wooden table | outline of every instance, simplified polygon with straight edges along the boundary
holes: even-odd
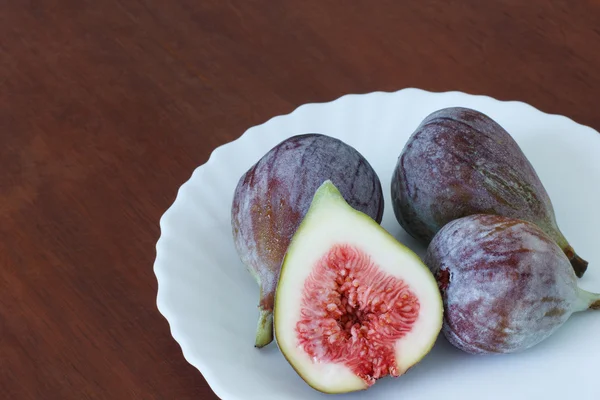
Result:
[[[213,148],[239,137],[245,129],[307,102],[332,100],[343,94],[416,87],[436,91],[457,90],[525,101],[547,112],[563,114],[600,130],[600,115],[597,104],[600,93],[600,2],[596,1],[372,1],[289,1],[159,0],[37,1],[3,0],[0,5],[0,399],[216,399],[196,369],[186,363],[155,303],[157,285],[152,271],[159,218],[174,199],[177,190],[196,166],[205,162]]]

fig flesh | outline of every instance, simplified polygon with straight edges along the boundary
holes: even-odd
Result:
[[[274,323],[276,341],[284,356],[296,371],[311,387],[326,393],[341,393],[367,389],[378,379],[388,375],[396,377],[401,375],[430,351],[441,329],[442,319],[442,306],[441,297],[434,276],[416,254],[398,242],[373,219],[348,205],[331,181],[326,181],[317,191],[309,210],[292,239],[284,259],[275,299]]]
[[[587,292],[577,286],[577,278],[566,256],[553,240],[538,227],[530,222],[500,216],[479,214],[465,217],[450,222],[438,232],[429,245],[425,261],[435,275],[442,293],[444,304],[444,317],[443,334],[456,347],[471,354],[510,353],[525,350],[545,340],[567,321],[574,312],[600,308],[600,295]]]
[[[272,312],[274,295],[282,260],[290,240],[308,209],[315,191],[328,178],[336,185],[351,206],[365,213],[380,224],[383,213],[384,202],[380,181],[370,164],[356,149],[337,139],[322,134],[305,134],[291,137],[283,141],[269,151],[241,177],[235,190],[231,214],[233,236],[236,249],[242,261],[255,278],[260,288],[259,317],[255,342],[255,347],[263,347],[273,340]]]
[[[535,170],[511,135],[496,122],[485,114],[468,108],[452,107],[436,111],[425,118],[407,142],[398,160],[392,177],[391,190],[394,212],[400,224],[410,235],[427,243],[447,223],[455,219],[472,214],[496,214],[528,221],[537,225],[561,247],[571,262],[576,275],[580,277],[584,275],[588,263],[577,255],[557,225],[551,201]]]

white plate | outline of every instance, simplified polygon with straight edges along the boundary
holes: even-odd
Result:
[[[233,245],[230,224],[230,208],[234,189],[240,176],[265,153],[283,139],[299,133],[316,132],[336,137],[353,146],[367,158],[380,177],[386,200],[382,226],[422,256],[425,250],[404,232],[394,218],[389,190],[391,173],[405,142],[424,117],[435,110],[449,106],[467,106],[488,114],[511,133],[535,167],[553,202],[560,227],[577,252],[591,264],[580,284],[584,289],[600,291],[600,134],[563,116],[549,115],[521,102],[503,102],[484,96],[475,96],[457,92],[433,93],[415,89],[405,89],[394,93],[377,92],[363,95],[348,95],[329,103],[303,105],[289,115],[279,116],[248,130],[238,139],[216,149],[206,164],[197,168],[188,182],[181,187],[175,201],[160,221],[161,231],[154,268],[159,284],[157,303],[160,311],[170,323],[172,334],[190,363],[199,369],[217,395],[225,400],[240,399],[323,399],[328,397],[308,387],[283,358],[274,343],[260,351],[253,347],[257,316],[258,287],[238,258]],[[576,314],[552,337],[526,352],[500,356],[472,356],[454,349],[442,337],[422,362],[398,379],[384,378],[367,391],[336,396],[337,399],[522,399],[557,398],[600,399],[598,375],[600,311]]]

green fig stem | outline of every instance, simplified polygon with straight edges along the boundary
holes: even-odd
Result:
[[[273,341],[273,312],[270,310],[266,310],[261,307],[260,309],[260,314],[258,322],[255,343],[255,347],[261,348],[267,345]]]
[[[588,262],[577,255],[574,250],[570,245],[563,249],[565,253],[569,259],[577,277],[581,278],[586,271],[588,266]]]
[[[579,301],[575,307],[574,312],[584,311],[590,309],[596,310],[600,310],[600,293],[594,293],[578,288],[579,292]]]

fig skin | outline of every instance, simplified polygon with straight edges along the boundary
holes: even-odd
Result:
[[[380,224],[384,207],[383,194],[379,178],[369,163],[357,150],[343,142],[327,135],[311,133],[293,136],[283,141],[269,151],[241,177],[235,190],[231,214],[233,236],[236,249],[242,261],[255,278],[260,288],[259,317],[255,346],[262,347],[273,341],[273,309],[275,292],[282,261],[291,239],[309,207],[315,192],[324,181],[331,180],[352,207],[368,215]]]
[[[573,312],[600,308],[600,295],[584,291],[577,286],[577,278],[566,256],[553,240],[535,225],[529,222],[500,216],[479,214],[458,219],[449,223],[437,233],[429,245],[425,261],[436,277],[444,303],[444,314],[443,335],[456,347],[471,354],[510,353],[524,350],[537,344],[547,338],[568,320]]]
[[[401,226],[412,236],[427,244],[444,225],[455,219],[474,214],[496,214],[528,221],[537,225],[561,247],[569,259],[577,276],[582,277],[586,270],[588,263],[577,255],[557,226],[552,203],[536,172],[518,145],[506,130],[485,114],[468,108],[452,107],[436,111],[425,118],[409,139],[399,157],[392,177],[391,190],[394,213]]]

